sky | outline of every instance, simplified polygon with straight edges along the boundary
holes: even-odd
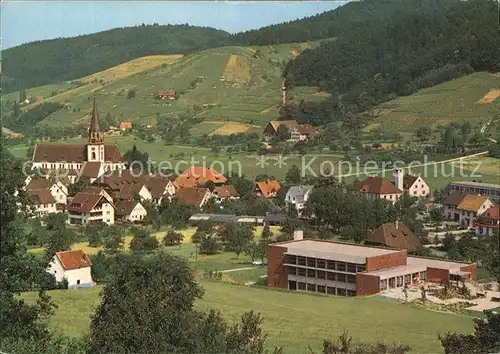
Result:
[[[1,5],[1,45],[3,49],[38,40],[66,37],[98,32],[113,28],[155,23],[164,24],[187,24],[212,27],[232,32],[247,30],[304,17],[333,9],[345,3],[338,1],[285,1],[281,2],[267,1],[244,2],[240,1],[195,1],[189,2],[127,1],[34,1],[2,0]]]

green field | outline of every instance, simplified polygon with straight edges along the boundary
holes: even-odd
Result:
[[[454,122],[460,123],[469,122],[473,125],[486,123],[500,113],[500,98],[491,103],[484,104],[476,103],[493,89],[500,89],[500,76],[483,72],[479,72],[437,85],[431,88],[423,89],[412,95],[398,98],[382,104],[377,107],[378,115],[371,126],[371,130],[413,132],[420,127],[438,127]]]
[[[91,100],[94,95],[97,99],[101,117],[109,113],[119,121],[128,120],[141,124],[155,124],[157,114],[174,119],[180,114],[189,112],[207,121],[238,121],[254,125],[264,125],[267,121],[278,118],[278,111],[281,100],[281,83],[282,67],[284,63],[294,57],[294,48],[298,52],[308,47],[318,46],[319,42],[297,44],[293,43],[260,47],[222,47],[191,54],[181,58],[177,56],[156,56],[140,58],[75,81],[85,85],[78,87],[71,83],[38,87],[28,90],[26,95],[36,97],[39,101],[23,106],[23,111],[43,101],[63,103],[66,107],[49,116],[39,124],[46,124],[50,126],[66,126],[76,123],[81,124],[89,122],[92,107]],[[313,100],[324,99],[315,88],[302,88],[289,93],[290,99],[298,100],[302,98]],[[158,90],[172,89],[179,93],[179,100],[155,100]],[[218,127],[202,123],[203,127],[193,129],[195,135],[199,133],[210,133]],[[4,95],[4,99],[17,99],[19,92]],[[136,94],[134,98],[127,98],[128,90],[135,90]],[[195,105],[197,113],[192,113]],[[140,64],[133,64],[141,59]]]
[[[336,339],[344,330],[348,330],[357,344],[381,341],[388,343],[403,343],[409,345],[414,353],[434,353],[442,351],[436,335],[447,331],[466,333],[472,331],[472,317],[468,316],[433,312],[379,297],[355,298],[333,297],[277,291],[201,280],[201,284],[205,289],[205,296],[197,302],[197,307],[204,310],[211,308],[219,309],[225,317],[236,322],[244,311],[255,310],[261,312],[264,318],[263,328],[269,334],[268,343],[270,347],[276,345],[284,346],[286,353],[306,354],[308,345],[319,350],[323,339]],[[58,307],[51,321],[52,327],[70,336],[80,336],[88,330],[89,318],[99,303],[99,294],[101,287],[90,289],[55,291],[48,292]],[[30,302],[36,301],[36,293],[23,293],[23,298]]]

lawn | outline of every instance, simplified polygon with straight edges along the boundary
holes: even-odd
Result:
[[[255,310],[261,312],[264,318],[263,328],[268,334],[268,346],[280,345],[285,347],[285,353],[306,353],[309,345],[319,351],[323,339],[336,339],[344,330],[348,330],[355,343],[373,343],[377,341],[401,343],[409,345],[414,353],[434,353],[442,351],[436,335],[447,331],[466,333],[472,331],[472,316],[433,312],[379,297],[355,298],[332,297],[272,290],[201,280],[201,284],[205,289],[205,296],[195,304],[198,308],[204,310],[211,308],[219,309],[228,320],[236,322],[244,311]],[[80,336],[88,330],[89,318],[99,303],[99,294],[101,288],[55,291],[48,292],[58,307],[50,322],[54,328],[72,336]],[[32,302],[36,300],[36,292],[21,294],[27,301]]]

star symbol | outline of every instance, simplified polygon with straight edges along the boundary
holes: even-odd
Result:
[[[280,169],[288,164],[285,162],[287,159],[288,158],[280,154],[280,155],[274,159],[278,162],[274,163],[274,165],[277,165]]]
[[[270,164],[267,161],[269,158],[263,155],[261,155],[256,157],[257,161],[256,166],[259,166],[260,168],[264,168]]]

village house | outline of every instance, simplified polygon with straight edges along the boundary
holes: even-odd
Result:
[[[203,207],[205,204],[212,196],[209,189],[207,188],[186,187],[178,189],[177,197],[180,204],[186,205],[190,205],[195,206],[199,208]]]
[[[67,202],[68,189],[61,181],[53,182],[49,180],[44,178],[38,179],[30,179],[30,182],[26,186],[26,191],[48,190],[54,198],[57,204],[66,204]]]
[[[160,205],[164,198],[171,200],[170,199],[176,194],[177,190],[173,183],[166,177],[154,177],[150,178],[146,185],[150,192],[152,197],[152,202],[155,204]]]
[[[404,175],[404,171],[401,169],[395,169],[394,174],[394,183],[395,187],[403,191],[407,192],[409,196],[416,197],[425,197],[429,196],[430,192],[430,188],[421,176],[410,175],[408,174]]]
[[[292,210],[296,211],[298,217],[302,217],[302,212],[309,197],[312,191],[313,186],[309,185],[302,185],[300,186],[292,186],[288,191],[285,197],[285,203],[289,212]]]
[[[120,130],[123,131],[129,130],[132,129],[132,122],[130,121],[124,121],[120,122]]]
[[[180,175],[175,179],[175,183],[179,188],[190,187],[200,187],[204,186],[209,182],[211,182],[217,186],[223,185],[227,182],[227,178],[219,172],[212,168],[199,166],[193,166],[186,170]]]
[[[137,198],[141,201],[150,201],[153,199],[151,193],[144,182],[125,181],[125,182],[121,187],[119,191],[115,196],[116,199],[129,200]]]
[[[267,198],[271,198],[276,197],[279,192],[281,187],[278,181],[276,180],[268,180],[264,181],[256,182],[254,188],[254,194],[257,196],[261,196],[267,199]]]
[[[270,121],[269,121],[265,128],[263,133],[267,140],[271,139],[278,131],[278,130],[280,126],[285,126],[288,130],[290,134],[293,130],[298,124],[296,120],[281,120],[283,121],[276,120],[272,120]]]
[[[39,217],[44,217],[50,214],[59,212],[56,204],[56,200],[48,189],[38,189],[36,190],[27,190],[26,193],[30,200],[29,209],[34,216]]]
[[[169,90],[159,90],[157,96],[157,98],[162,100],[167,99],[172,100],[176,99],[176,91],[172,89],[167,89]]]
[[[392,183],[388,180],[377,177],[371,176],[366,179],[354,185],[354,191],[359,192],[371,199],[381,199],[389,201],[394,203],[403,195],[403,191],[398,188]]]
[[[397,220],[395,221],[397,222],[381,224],[376,230],[368,230],[366,239],[364,242],[365,245],[379,246],[383,246],[398,249],[404,249],[410,252],[416,252],[421,245],[419,238],[409,229],[407,225]]]
[[[144,221],[147,216],[147,210],[139,201],[135,200],[118,200],[116,203],[116,213],[115,213],[117,220],[136,223]]]
[[[476,235],[481,236],[492,236],[499,233],[500,229],[500,206],[491,206],[486,212],[486,213],[478,217],[475,225],[476,229]]]
[[[109,200],[113,200],[112,196],[104,189],[100,187],[88,186],[90,187],[81,188],[83,189],[79,192],[91,194],[96,194],[104,196]]]
[[[67,280],[69,289],[75,288],[94,287],[95,283],[92,278],[91,271],[91,262],[88,256],[81,250],[76,250],[72,251],[67,251],[57,252],[52,259],[47,269],[48,273],[53,274],[57,282],[61,282],[64,278]]]
[[[219,186],[215,187],[212,193],[212,194],[215,199],[216,203],[221,203],[227,199],[232,200],[239,199],[240,195],[237,191],[233,185],[222,185],[224,186]]]
[[[305,141],[309,141],[313,139],[317,134],[317,133],[314,128],[310,125],[306,124],[302,125],[296,125],[291,131],[290,141],[293,142]]]
[[[52,172],[63,171],[80,171],[83,167],[83,175],[90,178],[96,178],[105,171],[124,169],[125,166],[121,159],[121,155],[116,145],[108,145],[104,143],[104,134],[100,129],[98,112],[96,103],[94,99],[91,121],[88,136],[87,145],[54,144],[35,144],[32,162],[33,168],[43,170],[48,174]],[[74,181],[75,177],[70,179]]]
[[[109,225],[114,224],[115,218],[115,207],[112,200],[104,195],[95,193],[87,193],[79,192],[71,201],[68,205],[67,209],[68,213],[68,224],[83,225],[100,222],[103,222]]]
[[[465,194],[480,194],[488,197],[492,201],[497,203],[500,202],[500,184],[495,184],[478,182],[474,181],[458,181],[449,183],[447,188],[449,192],[456,190],[463,192]]]
[[[462,200],[458,206],[456,207],[459,212],[459,224],[461,227],[469,229],[474,227],[476,222],[477,217],[484,214],[488,209],[495,205],[485,196],[479,195],[467,194]]]
[[[450,193],[443,203],[444,209],[444,217],[448,220],[459,221],[459,212],[457,209],[458,206],[464,198],[465,194],[461,191],[455,190]]]

